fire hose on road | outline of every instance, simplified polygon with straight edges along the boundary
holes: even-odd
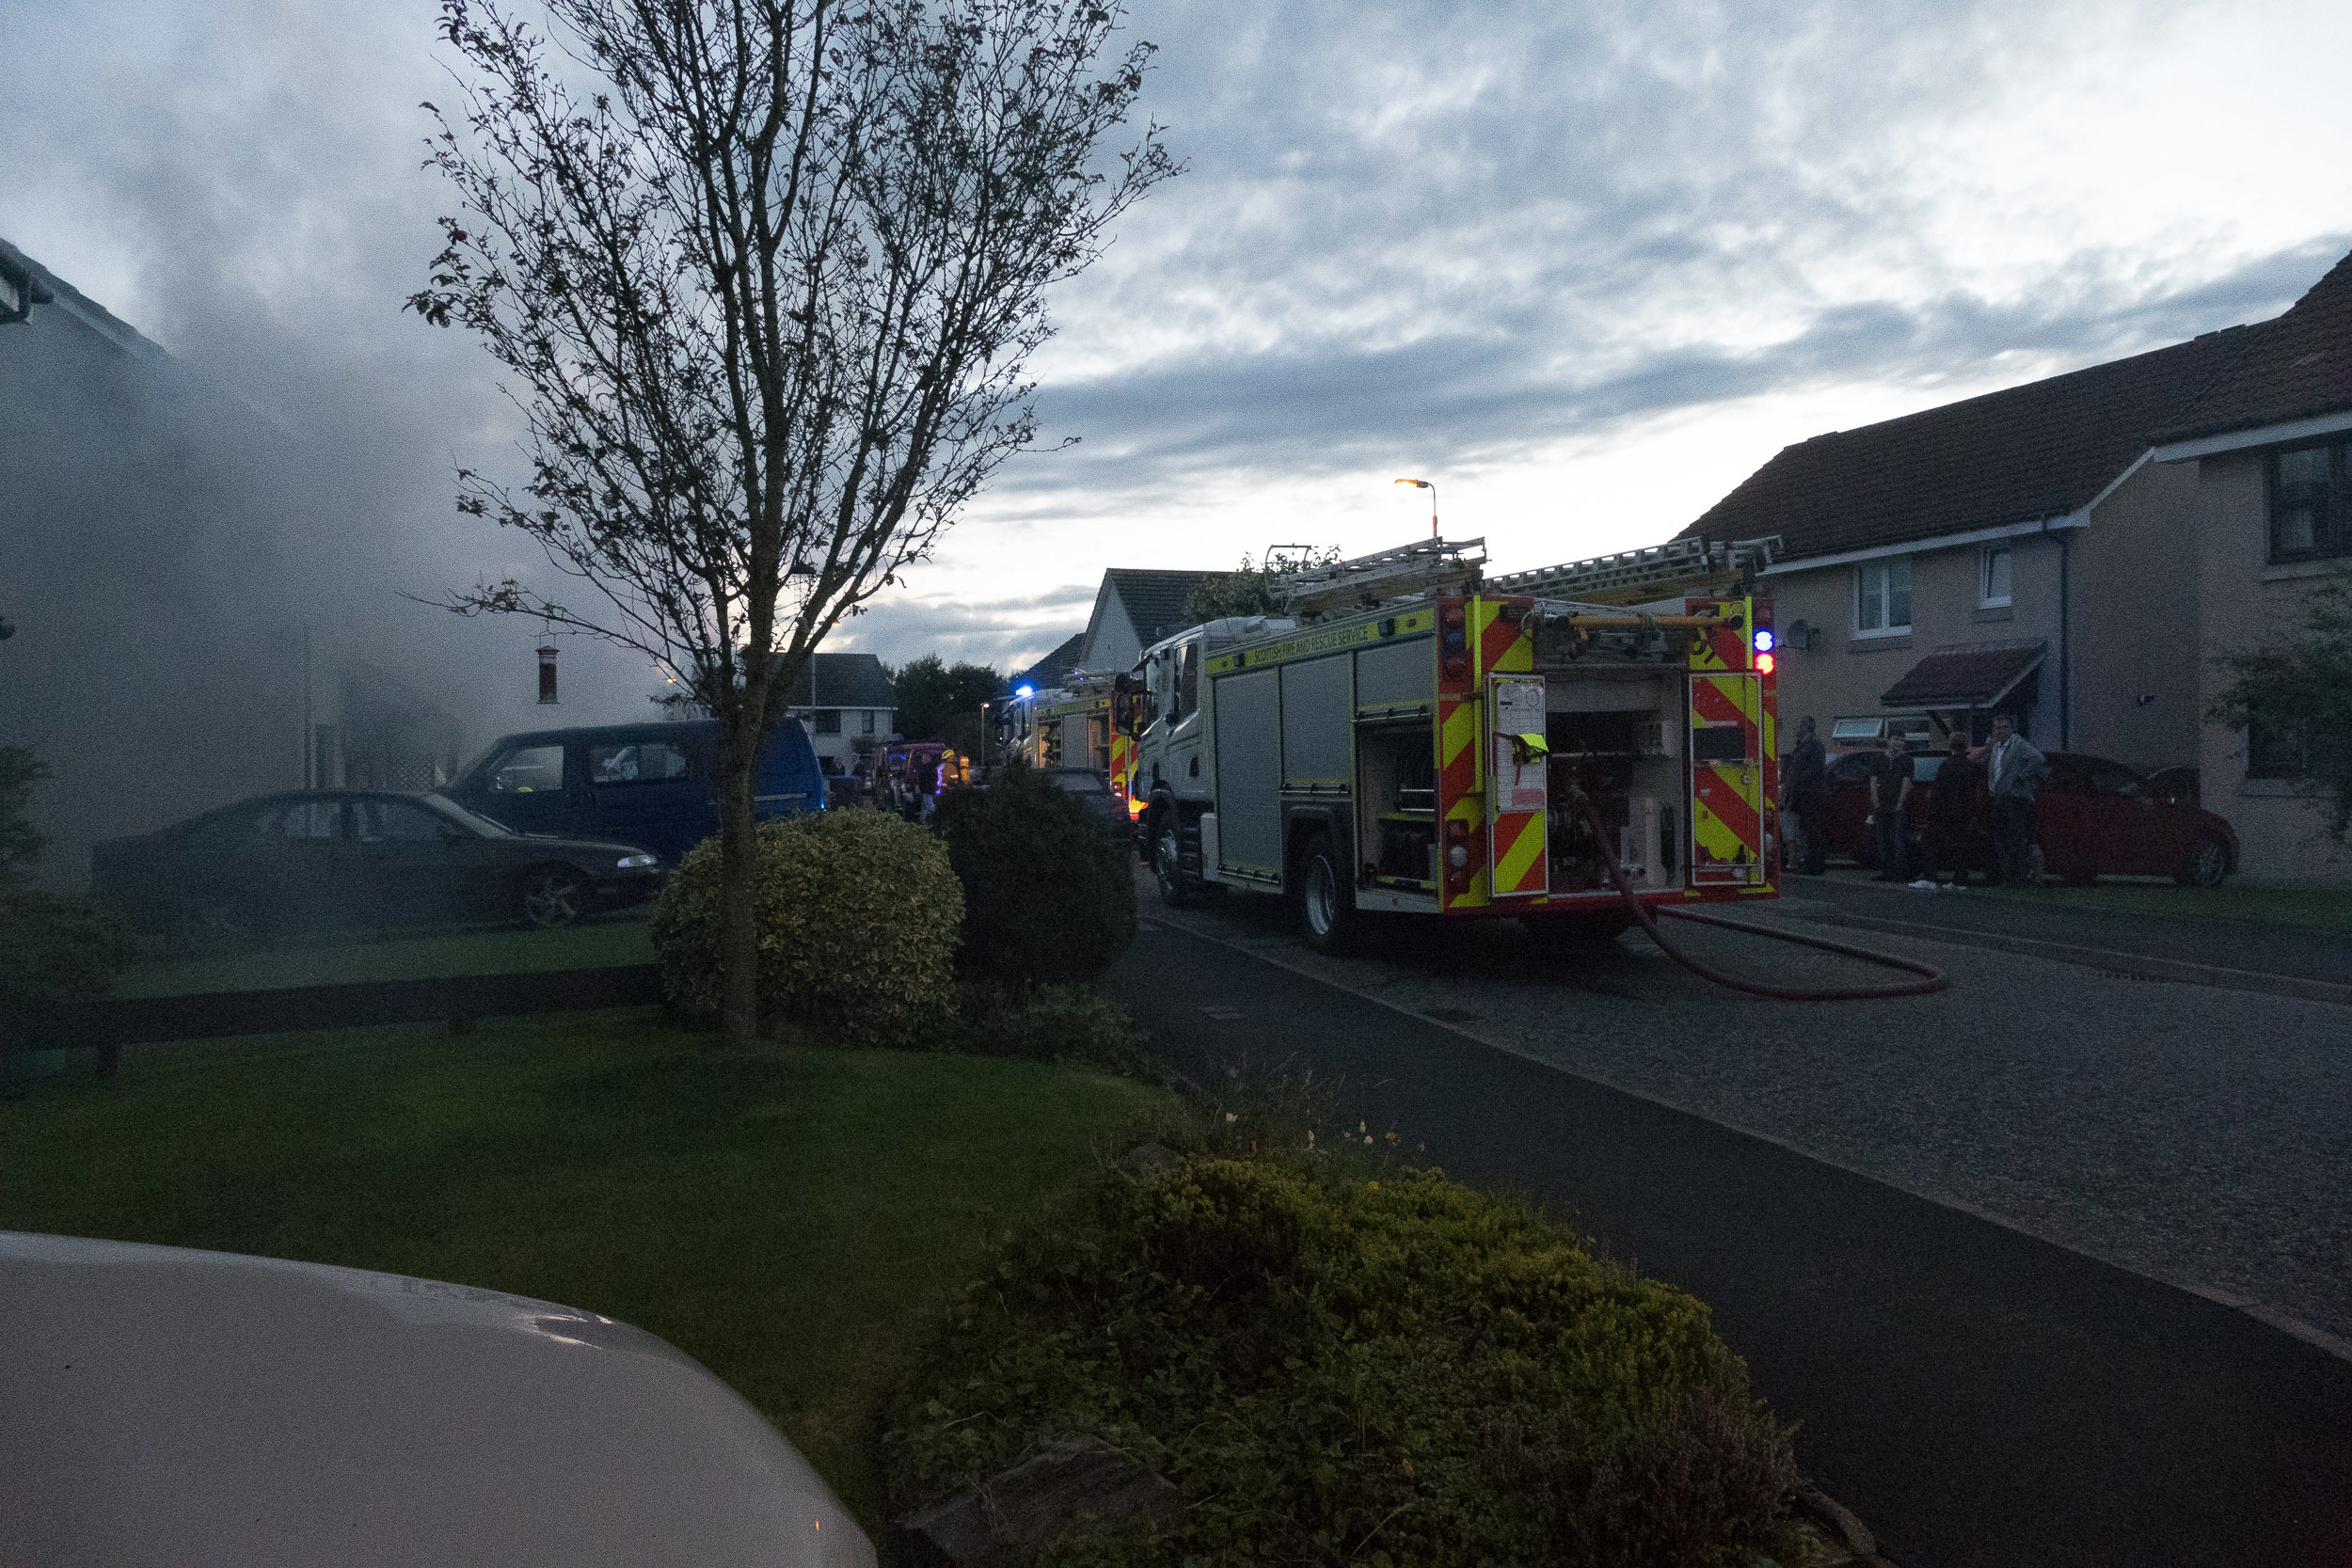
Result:
[[[1631,889],[1609,846],[1608,830],[1590,796],[1578,788],[1571,795],[1592,834],[1604,869],[1644,930],[1674,961],[1712,983],[1750,994],[1784,1001],[1834,1001],[1884,999],[1937,992],[1950,987],[1949,975],[1933,965],[1836,941],[1790,933],[1687,909],[1668,908],[1661,912],[1673,917],[1802,945],[1915,974],[1920,978],[1882,986],[1804,988],[1781,986],[1731,974],[1692,957],[1668,939],[1659,926],[1655,912]]]

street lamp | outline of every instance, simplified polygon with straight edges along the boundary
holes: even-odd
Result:
[[[1429,491],[1432,507],[1431,516],[1432,537],[1435,541],[1438,536],[1438,527],[1436,487],[1433,483],[1420,479],[1402,478],[1392,482],[1397,485],[1408,485]]]
[[[992,702],[984,701],[979,705],[980,720],[980,767],[983,779],[986,778],[988,763],[988,746],[989,736],[988,713],[992,705]]]

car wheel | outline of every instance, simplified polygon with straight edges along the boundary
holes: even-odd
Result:
[[[521,889],[521,911],[525,923],[537,929],[560,929],[575,923],[587,905],[588,889],[578,872],[568,866],[542,866],[526,873]]]
[[[2214,887],[2224,881],[2230,872],[2230,860],[2227,847],[2216,838],[2201,838],[2197,842],[2189,863],[2176,877],[2176,880],[2185,885]]]
[[[1299,863],[1297,882],[1302,930],[1309,945],[1321,953],[1342,953],[1352,947],[1359,925],[1349,879],[1341,873],[1328,834],[1317,832],[1306,842]]]

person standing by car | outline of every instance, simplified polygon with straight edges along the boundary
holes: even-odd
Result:
[[[1786,784],[1787,797],[1797,820],[1803,848],[1797,870],[1804,875],[1820,877],[1825,870],[1824,820],[1827,803],[1828,783],[1825,750],[1817,734],[1816,720],[1809,716],[1800,720],[1797,741],[1787,765]]]
[[[1992,805],[2000,879],[2005,886],[2031,885],[2030,855],[2035,834],[2034,807],[2035,786],[2049,770],[2045,757],[2015,732],[2014,719],[2003,714],[1994,720],[1990,743],[1984,752],[1988,791]]]
[[[1923,840],[1927,857],[1913,886],[1929,892],[1945,885],[1959,892],[1968,885],[1970,856],[1978,808],[1978,794],[1983,773],[1963,746],[1943,759],[1935,773],[1928,807],[1928,829]]]
[[[1870,824],[1874,827],[1878,881],[1908,881],[1908,808],[1913,789],[1913,767],[1902,736],[1891,736],[1886,738],[1884,755],[1872,769]]]

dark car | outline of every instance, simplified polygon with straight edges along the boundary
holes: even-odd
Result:
[[[1112,790],[1108,774],[1101,769],[1073,767],[1057,767],[1034,768],[1035,776],[1077,799],[1101,819],[1107,838],[1123,857],[1133,854],[1134,832],[1126,812],[1124,800]]]
[[[2071,881],[2088,882],[2103,875],[2168,876],[2185,884],[2216,886],[2236,869],[2238,839],[2227,820],[2196,805],[2194,770],[2176,768],[2147,777],[2120,763],[2078,753],[2049,752],[2049,772],[2036,789],[2036,838],[2044,870]],[[1823,832],[1828,853],[1867,865],[1874,862],[1867,786],[1872,752],[1850,752],[1834,760]],[[1915,846],[1925,827],[1945,752],[1909,753],[1915,782],[1909,817]],[[1989,805],[1980,796],[1965,863],[1968,869],[1990,873],[1995,864]]]
[[[661,875],[657,858],[643,847],[617,842],[518,834],[440,796],[377,791],[330,790],[281,794],[244,800],[146,835],[101,843],[92,853],[95,895],[143,929],[234,927],[257,933],[498,918],[518,919],[544,929],[567,926],[583,913],[643,902],[660,890]]]
[[[441,793],[458,804],[522,833],[618,840],[645,847],[669,864],[718,830],[718,722],[705,720],[600,726],[516,734],[501,737]],[[755,815],[764,819],[825,809],[827,785],[811,743],[798,721],[787,720],[772,729],[754,768]]]

